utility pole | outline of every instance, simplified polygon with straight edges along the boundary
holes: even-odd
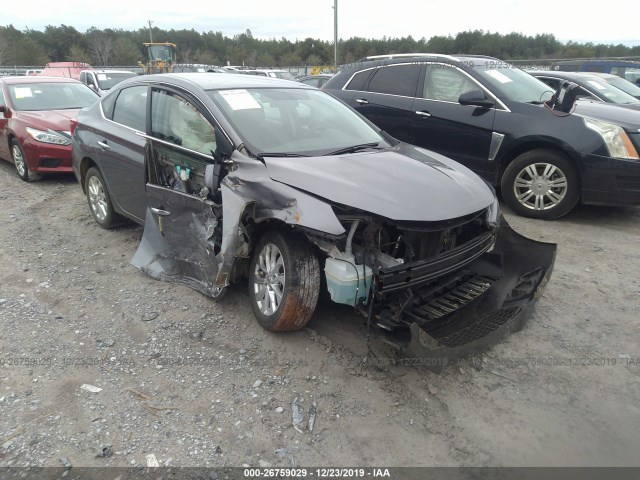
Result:
[[[334,56],[334,68],[337,69],[338,64],[337,57],[338,59],[337,53],[338,31],[338,0],[334,0]]]
[[[150,43],[153,43],[152,30],[152,21],[150,20],[148,20],[149,28],[150,39]]]

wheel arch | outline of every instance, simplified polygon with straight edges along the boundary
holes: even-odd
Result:
[[[578,174],[580,185],[582,184],[582,173],[578,162],[579,154],[566,144],[557,141],[557,139],[550,138],[536,139],[531,138],[516,143],[512,145],[500,155],[497,160],[498,164],[495,175],[491,180],[494,185],[499,187],[503,176],[510,163],[520,155],[529,151],[538,150],[550,150],[563,156],[571,162]]]
[[[80,175],[80,184],[84,193],[86,193],[86,185],[85,181],[87,173],[90,168],[95,167],[102,174],[101,170],[97,164],[92,158],[88,157],[83,157],[80,163],[79,171]]]

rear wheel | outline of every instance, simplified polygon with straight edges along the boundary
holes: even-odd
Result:
[[[110,197],[103,178],[99,170],[95,167],[91,167],[87,172],[85,179],[85,186],[88,205],[94,219],[102,228],[109,229],[120,225],[124,219],[114,211]]]
[[[268,331],[289,331],[301,329],[308,323],[316,308],[320,287],[320,272],[318,259],[310,244],[303,238],[277,231],[269,231],[263,235],[254,249],[250,265],[249,294],[253,311],[259,324]]]
[[[536,149],[522,154],[509,164],[502,177],[501,188],[503,199],[514,212],[525,217],[544,219],[556,219],[566,214],[577,204],[580,195],[579,176],[574,166],[570,160],[560,153],[549,149]]]
[[[27,182],[39,180],[40,176],[35,172],[29,169],[23,152],[17,140],[13,139],[11,142],[11,151],[12,159],[14,163],[16,170],[19,176],[22,180]]]

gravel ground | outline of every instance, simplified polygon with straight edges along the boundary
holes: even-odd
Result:
[[[417,367],[363,364],[367,350],[363,323],[349,308],[323,302],[306,330],[289,334],[271,334],[260,328],[253,318],[244,288],[235,288],[219,303],[185,287],[155,281],[129,265],[143,232],[135,224],[105,232],[94,223],[81,190],[72,176],[52,176],[32,185],[20,181],[9,163],[0,162],[0,466],[146,466],[153,454],[159,465],[188,466],[366,466],[370,465],[463,466],[637,466],[640,431],[640,281],[640,208],[581,207],[561,221],[545,222],[505,215],[517,231],[530,237],[559,244],[555,272],[529,326],[474,360],[450,366],[439,376]],[[304,417],[296,429],[292,424],[293,404]],[[308,431],[309,412],[317,409],[313,431]],[[383,346],[375,339],[372,347],[384,358]]]

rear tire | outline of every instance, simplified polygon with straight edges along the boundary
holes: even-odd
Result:
[[[250,266],[248,286],[252,309],[259,324],[267,330],[277,332],[298,330],[303,328],[310,320],[316,308],[320,287],[320,272],[318,258],[312,247],[306,239],[291,234],[273,230],[265,233],[260,239],[253,251]]]
[[[28,182],[36,181],[40,179],[40,175],[32,170],[29,169],[22,149],[16,139],[11,140],[11,155],[17,172],[19,176],[23,181]]]
[[[507,167],[502,177],[501,184],[502,197],[508,206],[519,215],[531,218],[550,220],[559,218],[571,211],[578,202],[580,197],[580,185],[578,172],[573,164],[567,157],[556,151],[548,149],[536,149],[524,153],[515,158]]]
[[[95,167],[91,167],[87,172],[85,179],[85,183],[86,195],[90,211],[94,219],[99,226],[105,229],[110,229],[123,224],[124,218],[113,210],[112,202],[104,180],[99,170]]]

